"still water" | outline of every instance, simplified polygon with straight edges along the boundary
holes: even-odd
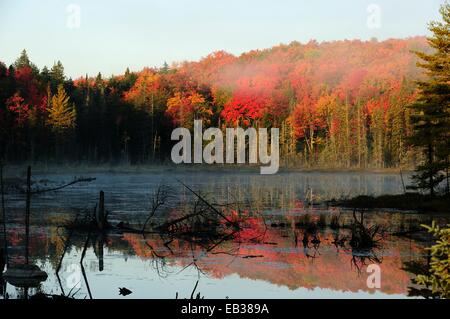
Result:
[[[248,171],[236,172],[227,171],[205,172],[191,171],[149,170],[138,172],[109,172],[33,173],[33,187],[37,189],[57,186],[69,182],[76,176],[93,177],[95,181],[79,184],[54,192],[33,196],[31,202],[30,261],[48,274],[48,278],[37,287],[25,289],[6,283],[1,290],[2,297],[17,298],[38,293],[71,295],[77,298],[188,298],[198,295],[205,298],[406,298],[414,275],[404,270],[408,263],[426,260],[425,248],[429,243],[427,239],[412,239],[394,234],[430,220],[430,216],[412,212],[374,211],[365,213],[364,220],[369,225],[380,225],[385,231],[376,248],[357,251],[344,243],[339,244],[339,239],[350,238],[348,226],[353,218],[352,212],[326,206],[325,201],[362,194],[372,195],[401,193],[403,188],[399,174],[351,173],[286,172],[271,176],[264,176]],[[192,211],[193,195],[180,182],[186,184],[214,205],[243,214],[248,223],[239,238],[233,237],[216,243],[213,247],[180,238],[172,238],[170,242],[154,232],[144,235],[139,233],[113,230],[103,234],[88,234],[87,230],[74,230],[68,242],[69,232],[64,226],[76,216],[93,210],[97,203],[100,190],[104,191],[108,219],[111,224],[126,223],[136,230],[141,228],[151,209],[152,194],[162,185],[170,187],[171,196],[151,220],[155,225]],[[24,217],[24,195],[10,190],[6,196],[9,255],[11,264],[24,263],[25,240]],[[381,288],[370,288],[367,283],[367,265],[377,264],[381,271]],[[306,223],[324,223],[307,237]],[[125,287],[133,292],[127,296],[119,295],[119,287]],[[340,227],[331,227],[330,221],[338,217]],[[80,262],[85,244],[86,253],[81,268]],[[24,177],[19,172],[9,177]]]

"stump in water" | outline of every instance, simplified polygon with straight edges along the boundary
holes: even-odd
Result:
[[[100,191],[99,200],[99,204],[98,208],[96,212],[96,220],[97,226],[99,230],[103,230],[107,224],[106,216],[105,212],[104,199],[104,192],[102,191]]]
[[[98,259],[99,263],[99,270],[101,273],[104,269],[104,234],[99,234],[95,240],[94,245],[94,252]]]

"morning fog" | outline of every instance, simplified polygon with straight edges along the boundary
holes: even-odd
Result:
[[[192,139],[191,132],[186,128],[176,128],[171,135],[171,139],[179,142],[172,148],[171,155],[172,161],[177,164],[183,163],[230,164],[244,164],[248,158],[248,164],[262,164],[268,166],[260,166],[260,174],[274,174],[278,172],[279,166],[279,128],[271,128],[271,132],[270,141],[268,135],[267,128],[248,128],[245,130],[242,128],[226,128],[225,137],[225,142],[222,131],[218,128],[208,128],[203,132],[202,120],[195,120],[193,134],[193,159],[192,156]],[[203,148],[203,141],[209,142]],[[267,151],[270,143],[270,153]]]

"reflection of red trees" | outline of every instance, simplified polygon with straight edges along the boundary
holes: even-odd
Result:
[[[202,248],[182,240],[175,240],[169,244],[173,254],[164,246],[165,242],[159,235],[148,235],[146,240],[139,234],[124,234],[120,237],[112,236],[107,238],[105,244],[113,251],[132,251],[132,254],[146,260],[156,258],[154,253],[160,256],[165,256],[169,265],[183,267],[192,262],[192,247],[197,258],[196,264],[206,273],[215,278],[221,278],[234,274],[253,280],[261,280],[293,289],[302,288],[314,289],[319,288],[356,292],[360,290],[370,292],[366,285],[366,266],[362,266],[360,276],[352,261],[352,254],[350,250],[336,250],[332,243],[334,239],[331,232],[323,232],[319,234],[321,243],[315,259],[306,256],[300,238],[296,249],[292,233],[292,227],[281,229],[270,228],[266,229],[259,218],[252,216],[247,212],[231,212],[229,217],[242,222],[243,231],[232,241],[225,242],[213,251],[231,252],[238,248],[237,255],[204,253]],[[390,294],[404,294],[410,282],[410,276],[401,269],[404,258],[401,253],[418,254],[421,250],[420,246],[412,242],[396,239],[396,242],[388,241],[384,243],[382,261],[380,265],[382,274],[381,291]],[[31,256],[38,257],[47,256],[50,252],[59,256],[62,250],[62,242],[56,232],[48,234],[47,229],[34,229],[30,244]],[[25,243],[24,228],[8,230],[8,242],[12,250],[12,263],[24,263],[24,250]],[[388,223],[391,217],[381,217],[380,223]],[[256,259],[245,259],[244,256],[264,256]],[[265,232],[264,238],[257,241],[253,239],[259,236]],[[295,219],[289,218],[287,225],[295,224]],[[310,248],[309,255],[314,255],[314,249]]]
[[[333,244],[333,235],[330,233],[319,236],[322,242],[319,250],[320,254],[314,259],[306,257],[299,241],[299,249],[293,249],[294,244],[292,237],[283,238],[283,230],[268,228],[264,241],[275,242],[277,246],[251,243],[240,243],[238,258],[226,254],[212,255],[207,254],[197,260],[199,267],[208,274],[217,278],[221,278],[233,274],[237,274],[241,277],[256,280],[263,280],[274,284],[286,286],[291,289],[304,288],[312,289],[321,288],[353,292],[362,291],[372,292],[366,285],[367,275],[366,266],[362,266],[360,276],[357,270],[352,264],[352,256],[351,251],[341,251],[337,253]],[[410,276],[402,270],[402,259],[401,252],[411,249],[417,252],[420,248],[414,244],[401,242],[397,243],[390,243],[385,248],[387,252],[380,265],[382,273],[382,292],[392,294],[405,294],[410,281]],[[185,266],[191,262],[190,246],[176,241],[172,244],[177,252],[173,257],[172,263],[181,267]],[[152,254],[139,235],[124,235],[123,239],[129,242],[138,256],[149,259]],[[156,239],[151,241],[153,249],[164,249],[160,240]],[[257,233],[257,230],[244,230],[242,237],[253,236]],[[262,255],[262,258],[252,259],[240,258],[247,255],[256,256]],[[199,257],[200,249],[196,248]],[[310,253],[314,253],[312,247]],[[249,225],[254,223],[249,221]]]
[[[148,258],[152,256],[151,251],[148,246],[147,247],[143,241],[142,236],[139,236],[135,234],[124,234],[122,238],[122,239],[126,241],[130,244],[132,248],[134,253],[138,256],[142,258]]]
[[[236,233],[235,239],[240,242],[253,242],[257,241],[264,235],[266,230],[266,226],[262,223],[260,218],[256,217],[250,216],[248,211],[243,211],[239,212],[235,210],[231,210],[228,217],[230,220],[240,225],[241,229],[238,233]]]
[[[243,259],[239,259],[229,265],[227,261],[214,266],[216,273],[219,268],[222,276],[236,273],[245,278],[265,280],[275,284],[287,286],[292,289],[301,287],[313,289],[317,287],[354,292],[360,290],[369,291],[366,285],[367,274],[364,266],[360,277],[355,269],[351,269],[351,254],[347,253],[334,254],[334,253],[323,254],[313,260],[306,257],[302,251],[291,250],[292,243],[285,243],[276,231],[269,231],[269,240],[280,244],[274,249],[267,249],[267,246],[243,246],[239,252],[244,255],[264,255],[256,262]],[[393,254],[385,257],[381,265],[382,273],[382,291],[386,293],[405,293],[410,280],[409,276],[401,269],[402,265],[399,249],[407,247],[394,247],[392,249]],[[331,244],[332,236],[322,239],[322,250],[333,248],[331,246],[325,247],[327,242]],[[205,261],[205,267],[212,267]],[[228,265],[221,268],[221,264]]]
[[[23,239],[18,229],[16,229],[16,230],[8,232],[8,241],[9,245],[14,246],[12,247],[17,246],[21,243]]]
[[[26,241],[25,231],[25,227],[19,227],[7,229],[7,242],[9,247],[8,256],[11,264],[21,264],[25,263]],[[45,229],[39,228],[35,229],[32,229],[32,235],[29,240],[28,246],[28,250],[31,258],[39,258],[43,256],[48,255],[49,249],[52,244],[56,244],[53,237],[48,235]],[[57,239],[60,240],[59,236]],[[59,251],[56,252],[59,254]]]

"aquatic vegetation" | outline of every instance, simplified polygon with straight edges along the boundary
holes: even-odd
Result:
[[[279,207],[291,207],[295,193],[282,204],[277,199],[287,181],[292,185],[297,185],[304,175],[296,173],[280,180],[273,178],[265,185],[273,195],[269,202],[258,181],[242,185],[240,190],[228,186],[237,184],[237,177],[242,183],[242,177],[219,174],[210,175],[218,179],[218,184],[208,181],[205,185],[205,177],[192,172],[181,177],[197,195],[176,181],[180,175],[173,175],[173,183],[167,184],[167,176],[125,173],[93,175],[98,178],[92,187],[67,188],[47,196],[33,196],[32,215],[39,225],[33,224],[31,235],[32,257],[47,261],[44,268],[49,277],[42,291],[30,290],[29,297],[57,299],[72,295],[79,289],[66,286],[68,264],[80,265],[80,254],[84,253],[84,265],[81,279],[82,287],[75,298],[120,298],[116,287],[129,287],[133,292],[132,297],[141,298],[157,296],[150,286],[145,291],[137,285],[132,286],[128,281],[143,278],[163,278],[175,288],[163,296],[172,299],[178,290],[181,298],[189,298],[192,288],[181,290],[176,281],[198,275],[202,296],[227,296],[217,285],[209,285],[210,280],[227,282],[229,275],[239,275],[239,282],[253,288],[248,279],[256,279],[273,289],[289,287],[293,297],[297,289],[318,287],[335,291],[345,289],[349,295],[368,291],[362,280],[367,264],[383,262],[383,277],[389,285],[383,286],[382,293],[406,294],[410,276],[400,266],[399,253],[403,256],[417,253],[417,242],[413,241],[414,252],[410,252],[410,242],[401,237],[386,237],[373,248],[354,247],[350,246],[352,213],[344,210],[323,211],[319,208],[300,209],[290,216],[280,215]],[[99,189],[104,189],[105,209],[111,227],[98,231],[93,220],[95,206],[99,207]],[[368,228],[372,225],[401,220],[400,213],[374,213],[364,212],[364,226]],[[17,232],[9,224],[8,243],[15,248],[10,251],[11,260],[17,260],[25,241],[20,228]],[[159,185],[171,186],[170,198],[153,213],[157,196]],[[427,215],[411,214],[405,221],[405,230],[411,225],[427,222]],[[99,292],[98,285],[103,285],[99,271],[112,279],[109,291]],[[45,176],[63,185],[72,178],[72,172],[58,177]],[[370,179],[370,184],[382,182],[382,189],[392,189],[385,179]],[[25,297],[13,291],[13,287],[7,283],[7,290],[13,298]],[[16,210],[18,218],[23,219],[22,196]],[[319,228],[320,214],[325,215],[326,227]],[[168,232],[157,227],[175,222]],[[384,249],[393,249],[395,256],[384,255]],[[343,184],[324,182],[323,186],[332,187]],[[264,291],[254,290],[254,296],[264,296]],[[339,228],[332,229],[333,221],[339,220]],[[70,221],[71,227],[61,228],[65,221]],[[13,219],[14,207],[9,200],[11,215]],[[270,207],[272,211],[261,213],[266,207]],[[55,276],[55,271],[61,279],[61,286]],[[151,216],[143,232],[143,224]],[[144,263],[146,272],[139,271]],[[280,267],[278,271],[273,271],[273,266]],[[44,228],[41,234],[36,226]],[[336,272],[342,279],[336,281]],[[240,227],[236,232],[233,223]],[[89,294],[86,282],[92,289]],[[355,272],[361,272],[361,276],[355,276]],[[358,222],[361,217],[357,209]],[[52,209],[53,205],[63,208]],[[91,236],[87,236],[91,227]]]
[[[416,282],[429,288],[430,288],[433,293],[437,294],[442,298],[450,299],[450,276],[449,272],[450,254],[450,224],[444,227],[440,227],[433,221],[432,226],[422,225],[435,237],[436,243],[428,249],[431,255],[431,259],[429,265],[428,274],[421,274],[416,277]]]

